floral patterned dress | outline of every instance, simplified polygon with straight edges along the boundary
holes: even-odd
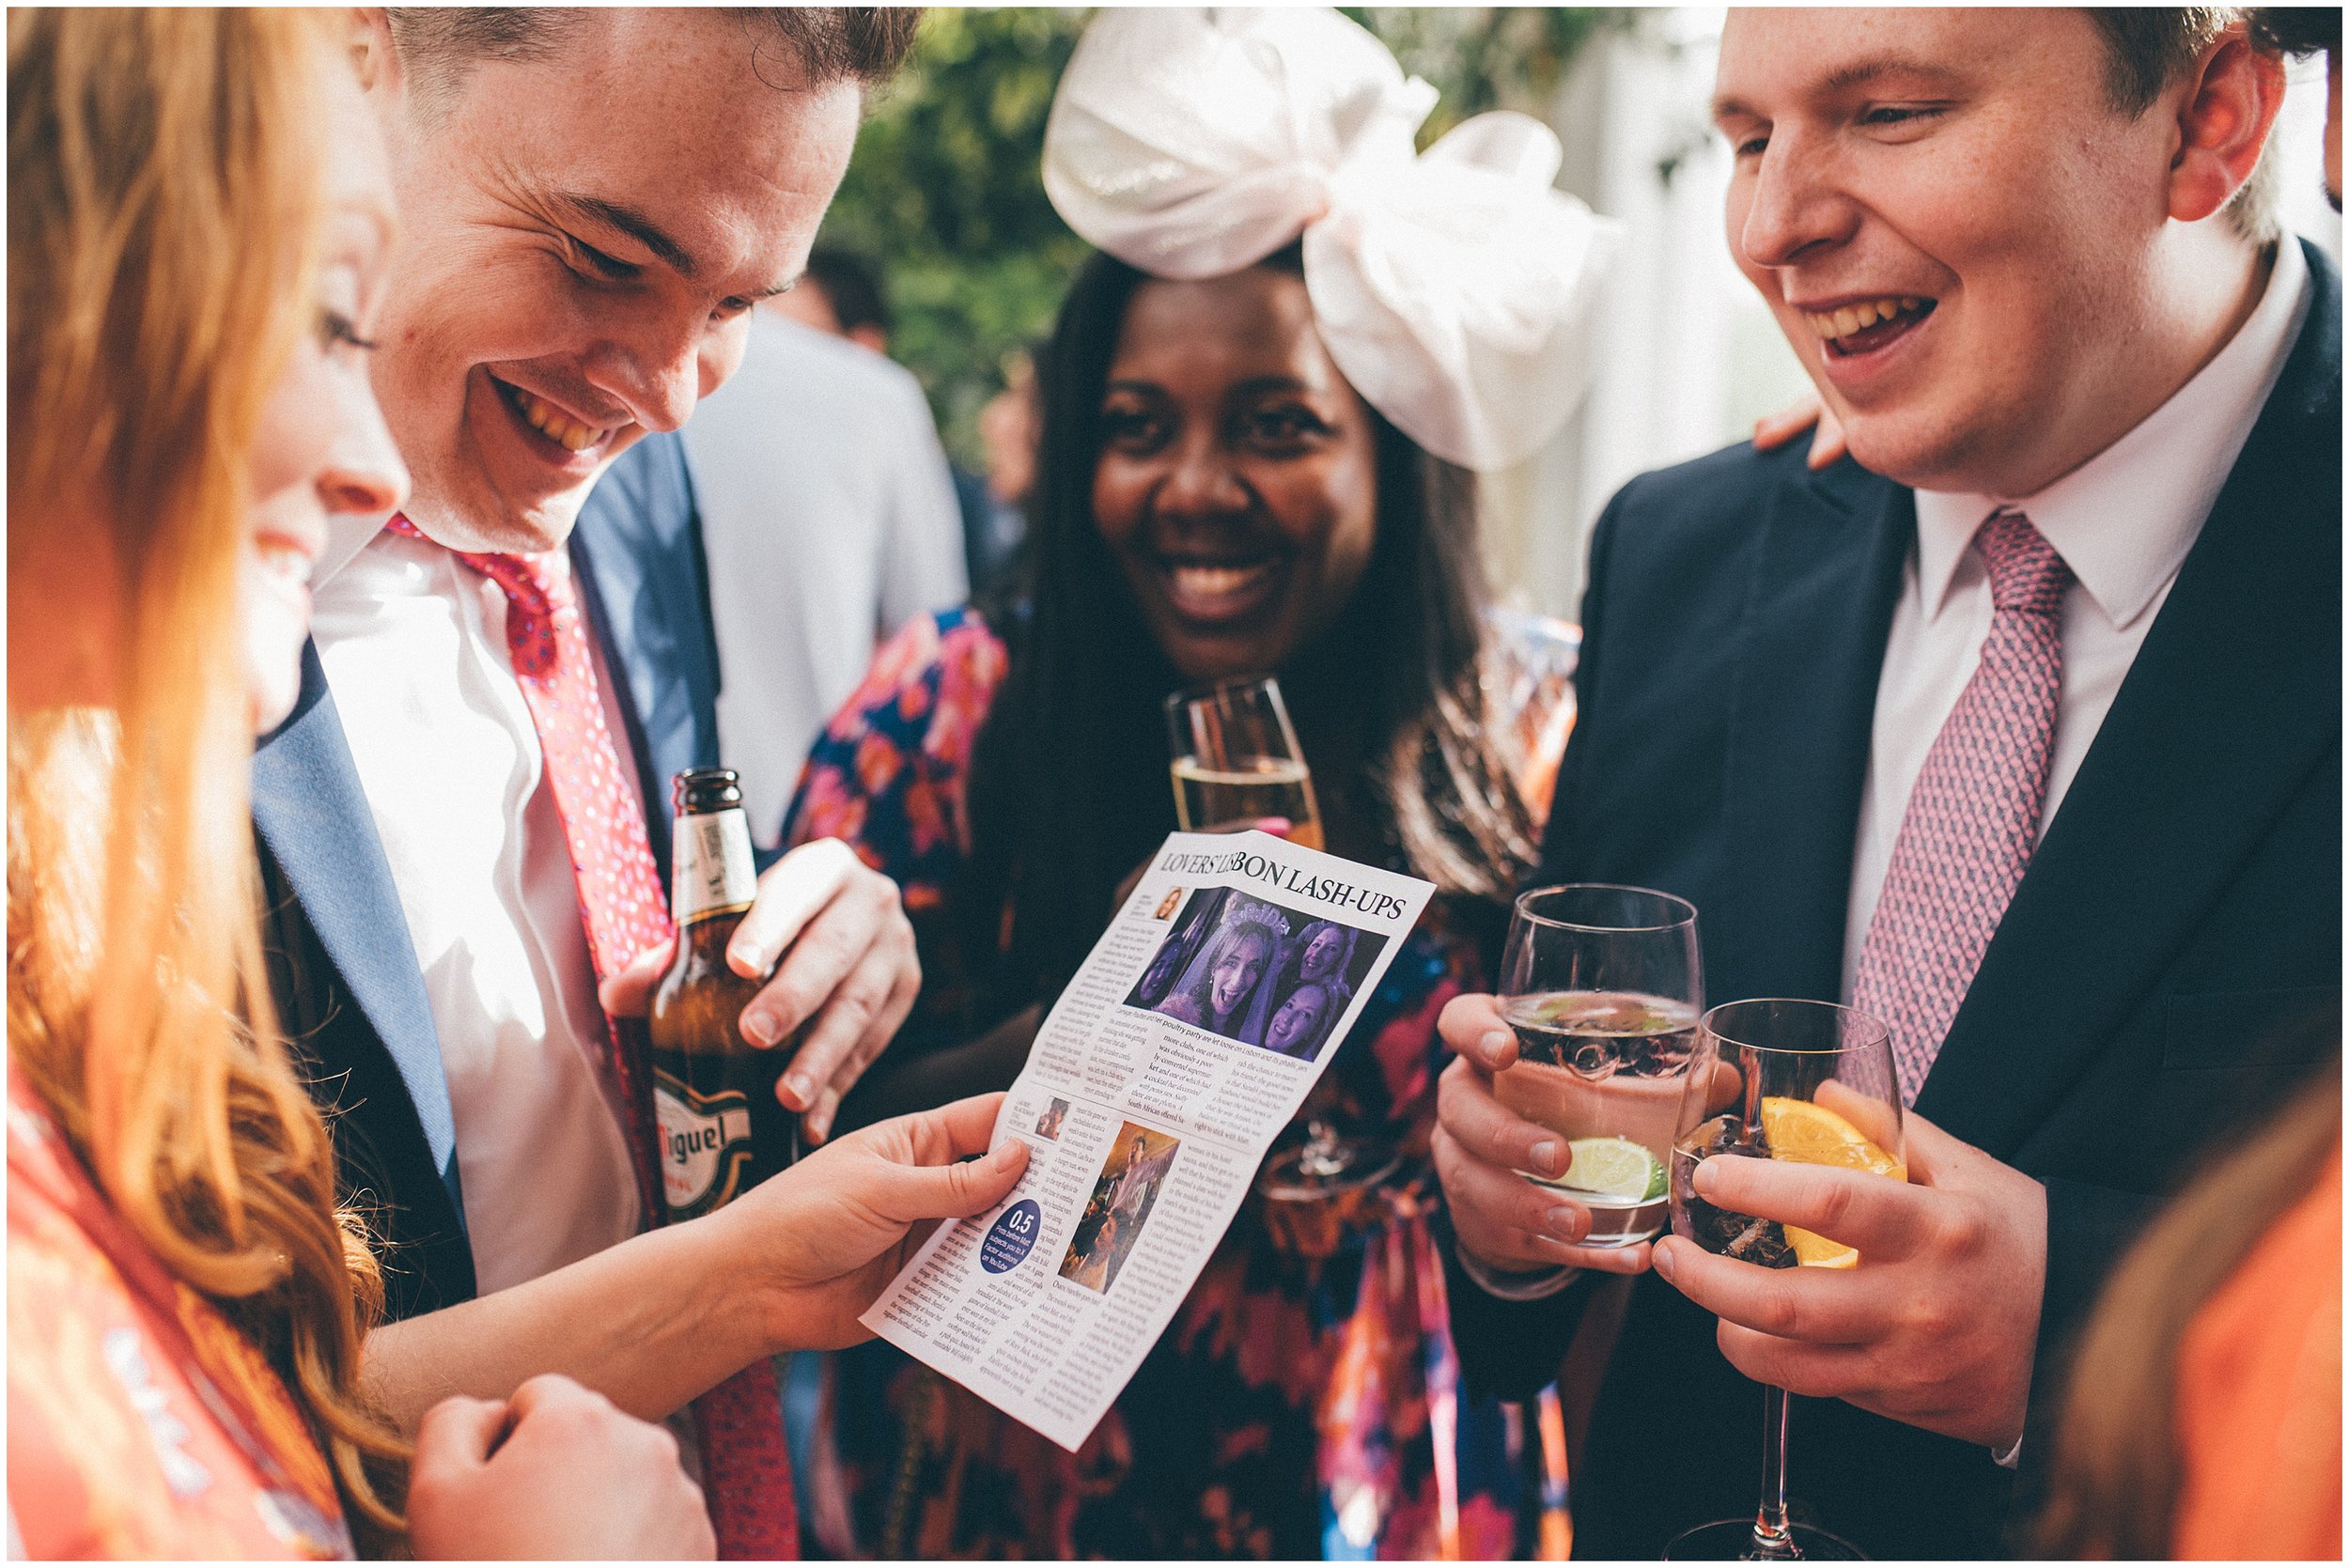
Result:
[[[1105,1420],[1073,1455],[886,1344],[871,1343],[835,1358],[814,1467],[850,1506],[810,1510],[817,1546],[833,1554],[910,1557],[1479,1559],[1510,1557],[1533,1534],[1524,1483],[1531,1425],[1517,1407],[1461,1401],[1447,1326],[1443,1277],[1427,1228],[1438,1192],[1425,1160],[1436,1079],[1447,1059],[1434,1025],[1446,1001],[1485,982],[1476,944],[1439,897],[1405,944],[1298,1118],[1384,1128],[1403,1163],[1309,1248],[1257,1198],[1246,1204],[1165,1333]],[[786,834],[793,843],[837,835],[900,885],[933,978],[961,970],[931,960],[946,894],[970,844],[964,788],[973,743],[1009,662],[1003,642],[968,609],[917,619],[892,641],[815,747]],[[1528,799],[1545,807],[1570,717],[1574,632],[1552,622],[1508,617],[1485,684]]]
[[[116,1214],[11,1065],[8,1092],[8,1493],[10,1558],[343,1559],[353,1555],[328,1466],[295,1405],[264,1358],[210,1302],[179,1281]]]

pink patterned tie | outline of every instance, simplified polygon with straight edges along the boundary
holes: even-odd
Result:
[[[1983,521],[1972,543],[1986,567],[1995,610],[1978,666],[1930,749],[1907,804],[1855,973],[1853,1005],[1889,1023],[1905,1101],[1912,1105],[2035,848],[2062,687],[2061,610],[2074,574],[2025,515],[2001,509]]]
[[[674,929],[639,806],[604,718],[602,700],[573,582],[568,572],[551,568],[548,555],[451,552],[498,585],[507,598],[506,636],[513,669],[533,718],[575,875],[593,968],[599,981],[626,967],[635,955],[671,938]],[[694,1401],[707,1495],[722,1559],[771,1560],[797,1557],[796,1512],[773,1365],[764,1358]],[[610,1019],[613,1069],[628,1109],[628,1143],[641,1199],[650,1224],[666,1219],[642,1035]],[[395,514],[387,527],[395,533],[424,538],[406,518]]]

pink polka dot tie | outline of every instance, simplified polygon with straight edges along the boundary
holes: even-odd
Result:
[[[507,599],[506,640],[514,672],[532,716],[575,875],[591,959],[599,982],[617,972],[639,954],[670,939],[674,929],[638,802],[610,733],[582,613],[570,575],[548,555],[451,552],[502,588]],[[763,1358],[694,1402],[705,1486],[722,1559],[768,1560],[797,1557],[796,1512],[773,1364]],[[610,1019],[611,1063],[626,1105],[630,1157],[645,1212],[656,1225],[665,1219],[644,1032]],[[395,515],[390,531],[423,538],[407,518]]]
[[[2074,574],[2044,536],[2020,513],[2000,510],[1984,521],[1972,540],[1990,582],[1995,611],[1977,668],[1929,751],[1906,807],[1856,970],[1852,1004],[1889,1024],[1906,1103],[1913,1104],[2036,846],[2062,688],[2061,606]]]

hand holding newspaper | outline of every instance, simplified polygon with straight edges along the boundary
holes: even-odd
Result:
[[[1433,892],[1432,885],[1252,832],[1171,835],[1047,1018],[1000,1114],[993,1139],[1023,1138],[1032,1155],[1021,1182],[996,1210],[940,1229],[861,1319],[870,1329],[1072,1452],[1094,1429],[1165,1328],[1237,1212],[1260,1164],[1337,1049]]]

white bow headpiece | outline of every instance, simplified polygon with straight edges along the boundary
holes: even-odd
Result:
[[[1061,81],[1047,128],[1042,178],[1054,208],[1082,239],[1151,276],[1186,280],[1221,276],[1253,264],[1301,236],[1305,279],[1321,336],[1335,364],[1363,397],[1432,454],[1483,472],[1530,458],[1574,409],[1588,366],[1580,334],[1616,226],[1552,186],[1563,154],[1556,134],[1535,118],[1505,111],[1475,116],[1418,155],[1413,135],[1438,100],[1434,87],[1405,74],[1383,44],[1332,9],[1103,9],[1085,31]]]

